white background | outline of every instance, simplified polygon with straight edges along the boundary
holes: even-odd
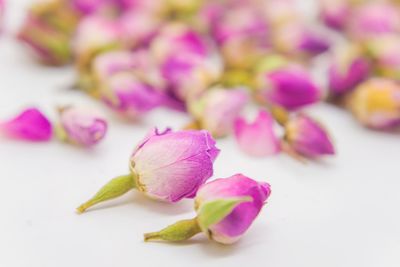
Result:
[[[303,165],[285,155],[264,159],[248,158],[240,152],[232,139],[218,140],[218,146],[223,150],[215,165],[215,177],[225,177],[241,172],[253,178],[271,183],[273,192],[269,202],[253,226],[239,243],[232,246],[221,246],[207,240],[200,235],[188,242],[180,244],[146,243],[142,241],[142,233],[159,229],[180,219],[193,217],[192,201],[188,200],[174,205],[156,203],[134,192],[80,216],[74,213],[74,208],[93,193],[111,177],[128,172],[128,159],[134,146],[152,126],[179,128],[189,120],[185,115],[165,110],[158,110],[148,115],[141,123],[132,124],[119,120],[104,109],[110,120],[110,130],[105,142],[92,150],[85,150],[56,142],[37,144],[0,140],[0,267],[50,267],[93,266],[100,267],[119,266],[214,266],[329,267],[346,266],[383,267],[400,266],[400,139],[398,135],[369,131],[361,127],[345,112],[321,103],[308,111],[325,122],[331,131],[339,154],[322,162]],[[39,66],[28,57],[26,51],[8,35],[0,38],[0,118],[7,118],[24,107],[34,105],[40,107],[51,117],[55,118],[55,106],[61,104],[84,104],[97,105],[85,96],[67,89],[73,83],[74,75],[70,68],[57,69]],[[9,0],[8,31],[16,30],[22,18],[28,1]]]

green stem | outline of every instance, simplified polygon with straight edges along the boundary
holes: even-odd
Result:
[[[144,241],[164,241],[177,242],[186,240],[201,232],[200,226],[198,225],[197,218],[187,220],[183,220],[169,226],[158,232],[148,233],[144,234]]]
[[[124,194],[132,189],[136,188],[135,174],[129,174],[127,175],[119,176],[113,179],[104,186],[89,200],[77,208],[77,211],[79,214],[85,212],[89,208],[99,203],[116,198]]]

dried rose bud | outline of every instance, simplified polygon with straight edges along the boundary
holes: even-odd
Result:
[[[241,150],[248,154],[252,156],[259,157],[269,156],[276,154],[280,152],[280,141],[276,134],[274,130],[274,119],[267,111],[261,110],[253,122],[248,122],[243,118],[241,117],[236,120],[234,127],[236,140]]]
[[[159,91],[158,91],[148,84],[138,79],[135,75],[130,72],[121,72],[111,76],[103,86],[101,93],[102,99],[107,105],[120,114],[128,118],[135,119],[139,118],[143,114],[163,104],[164,104],[164,93]]]
[[[304,25],[298,21],[293,21],[293,22],[286,24],[278,29],[273,37],[273,41],[277,50],[283,53],[294,56],[312,56],[320,54],[327,51],[330,47],[331,43],[328,36],[324,33],[310,28]]]
[[[138,145],[130,159],[130,174],[118,177],[112,180],[107,184],[91,199],[87,202],[81,205],[77,210],[81,213],[90,207],[104,201],[118,197],[133,189],[136,189],[153,199],[173,203],[185,198],[193,198],[200,186],[206,182],[213,174],[213,163],[219,153],[219,149],[215,148],[215,142],[207,131],[181,131],[173,132],[169,129],[161,133],[156,130],[154,130]]]
[[[303,114],[296,114],[287,121],[285,125],[285,129],[284,144],[289,146],[289,149],[302,156],[313,159],[325,155],[331,155],[335,154],[334,147],[330,137],[326,130],[321,124],[310,117]]]
[[[17,139],[29,141],[47,141],[51,139],[53,134],[52,125],[46,116],[42,113],[36,108],[29,108],[24,111],[14,118],[4,122],[0,122],[0,135],[3,135],[7,137]]]
[[[358,86],[348,99],[348,105],[354,116],[365,126],[376,129],[390,129],[400,126],[400,88],[399,84],[392,80],[381,78],[372,78]]]
[[[201,35],[184,25],[180,24],[170,24],[165,27],[159,36],[157,36],[151,46],[151,50],[160,66],[161,75],[165,81],[167,88],[180,100],[185,101],[202,93],[209,85],[218,80],[222,73],[223,69],[223,65],[221,60],[214,50],[210,48],[208,43]]]
[[[281,106],[289,110],[295,110],[316,102],[320,100],[321,94],[320,90],[311,78],[308,72],[300,66],[294,65],[283,67],[275,70],[263,72],[257,76],[257,86],[259,97],[269,104]]]
[[[50,1],[40,2],[33,5],[28,12],[27,15],[17,36],[19,40],[26,44],[34,53],[36,57],[44,64],[57,65],[62,65],[70,62],[72,58],[70,39],[75,29],[79,19],[79,14],[69,6],[67,2],[62,0],[54,0]]]
[[[97,144],[105,137],[107,130],[107,123],[105,119],[100,115],[96,112],[90,109],[78,107],[68,107],[60,109],[60,122],[57,131],[58,137],[62,140],[77,145],[86,147],[90,147]]]
[[[400,15],[397,9],[397,7],[392,4],[388,3],[376,2],[371,2],[364,5],[360,5],[354,12],[351,18],[349,33],[354,39],[364,40],[384,35],[390,33],[398,33],[400,29]]]
[[[371,68],[369,60],[364,57],[361,50],[356,46],[352,45],[350,46],[340,47],[335,53],[332,61],[329,67],[328,74],[328,79],[330,92],[334,95],[340,95],[348,92],[354,89],[358,84],[367,79],[370,73]]]
[[[239,240],[250,227],[262,209],[271,193],[270,185],[268,183],[258,182],[241,174],[237,174],[224,179],[217,179],[202,186],[197,193],[195,201],[195,207],[197,214],[196,218],[189,220],[180,221],[158,232],[148,233],[144,235],[145,241],[168,241],[173,242],[184,241],[201,232],[205,233],[210,239],[222,244],[231,244]]]
[[[325,25],[333,29],[338,30],[343,30],[347,24],[352,12],[352,8],[347,0],[338,0],[334,1],[326,0],[320,0],[320,16]]]
[[[200,128],[210,131],[213,136],[218,137],[222,137],[232,132],[234,122],[242,110],[249,100],[248,95],[243,88],[226,89],[219,87],[214,87],[205,92],[200,98],[189,102],[188,105],[189,112],[193,117]]]
[[[396,34],[390,34],[377,38],[368,41],[367,46],[371,56],[374,62],[374,66],[378,74],[385,77],[400,80],[400,49],[399,51],[400,43],[400,37]]]

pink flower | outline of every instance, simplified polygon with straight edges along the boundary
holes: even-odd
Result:
[[[208,90],[198,99],[189,102],[189,111],[201,128],[210,131],[213,136],[218,137],[222,137],[232,132],[234,122],[244,107],[247,103],[249,99],[246,91],[241,88],[223,89],[225,88],[216,87]]]
[[[320,16],[325,25],[333,29],[338,30],[342,30],[347,25],[348,21],[351,17],[351,13],[352,9],[350,5],[347,0],[338,0],[334,1],[326,0],[320,0]]]
[[[305,157],[310,158],[316,158],[320,156],[327,155],[331,155],[335,154],[335,150],[330,137],[327,132],[320,123],[309,117],[303,114],[296,114],[295,116],[291,117],[288,121],[285,126],[285,134],[284,141],[298,154]]]
[[[280,106],[290,110],[295,110],[316,102],[320,100],[320,90],[312,80],[306,70],[298,66],[290,66],[263,73],[258,79],[258,87],[260,96],[267,102],[271,104]]]
[[[52,126],[49,120],[36,108],[30,108],[25,110],[20,114],[16,117],[7,121],[0,123],[0,134],[3,134],[8,137],[18,139],[30,141],[49,141],[52,137]]]
[[[145,234],[145,241],[159,240],[170,241],[184,241],[201,232],[205,233],[210,239],[222,244],[231,244],[239,240],[250,227],[262,209],[271,193],[270,185],[268,183],[258,182],[241,174],[237,174],[224,179],[217,179],[202,186],[197,193],[195,201],[195,205],[197,216],[195,219],[181,221],[158,232]]]
[[[396,128],[400,126],[400,87],[398,83],[392,80],[381,78],[372,78],[358,86],[350,96],[348,100],[348,105],[354,116],[365,126],[376,129],[383,129],[383,130]]]
[[[139,80],[135,75],[129,72],[120,72],[109,78],[107,82],[103,84],[102,99],[106,104],[119,113],[129,118],[136,119],[141,115],[163,104],[165,99],[164,93],[159,91],[158,91],[148,84]]]
[[[90,200],[79,207],[77,211],[82,212],[94,205],[103,201],[117,197],[132,189],[136,189],[142,192],[148,196],[155,199],[172,203],[180,200],[184,198],[193,198],[200,186],[206,182],[213,174],[213,164],[219,153],[219,149],[215,147],[215,142],[207,131],[181,131],[173,132],[168,129],[164,132],[160,132],[155,128],[143,141],[139,143],[130,159],[130,168],[131,174],[118,177],[112,180],[105,186]]]
[[[97,144],[105,137],[107,130],[107,123],[105,119],[94,111],[90,109],[74,107],[69,107],[61,109],[60,114],[60,128],[58,129],[58,133],[60,138],[71,143],[86,147],[89,147]]]
[[[280,141],[274,131],[274,119],[267,111],[261,110],[253,122],[247,122],[244,118],[240,117],[235,121],[235,136],[240,148],[249,155],[259,157],[268,156],[276,154],[280,152]]]
[[[360,50],[357,47],[351,46],[343,49],[339,49],[334,56],[333,61],[329,67],[328,77],[329,85],[330,92],[334,95],[338,95],[349,92],[355,88],[358,84],[367,79],[370,73],[371,68],[370,63],[362,54]]]

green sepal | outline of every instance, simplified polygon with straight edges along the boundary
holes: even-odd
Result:
[[[174,224],[169,226],[158,232],[148,233],[144,234],[144,241],[164,241],[177,242],[186,240],[197,234],[201,232],[197,219],[184,220],[180,221]]]
[[[198,212],[198,216],[197,218],[199,225],[204,232],[207,232],[209,227],[219,222],[232,212],[235,207],[241,203],[253,201],[251,197],[242,197],[240,198],[231,198],[219,199],[212,201],[208,202],[201,206]]]

